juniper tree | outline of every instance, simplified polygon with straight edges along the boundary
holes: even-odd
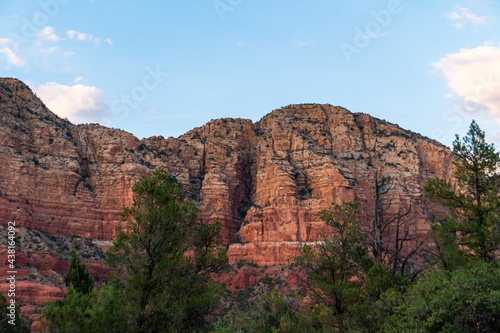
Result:
[[[44,312],[46,330],[52,332],[200,332],[208,328],[221,304],[223,288],[211,280],[211,273],[219,271],[227,262],[227,256],[219,241],[220,223],[200,224],[197,215],[198,211],[194,205],[186,200],[181,185],[172,177],[159,168],[152,175],[134,186],[134,200],[132,206],[123,210],[123,217],[129,223],[127,232],[122,231],[108,252],[108,262],[114,269],[114,275],[108,283],[102,285],[100,290],[90,288],[84,283],[86,274],[74,252],[70,271],[67,276],[68,294],[64,299],[46,305]],[[86,286],[82,291],[91,290],[88,294],[74,290],[80,285]]]
[[[89,294],[94,286],[94,282],[88,268],[85,264],[81,264],[75,249],[72,249],[69,269],[67,274],[63,277],[67,288],[72,284],[75,291],[85,294]]]
[[[124,209],[123,216],[128,223],[129,233],[121,232],[108,253],[109,262],[116,270],[118,278],[125,284],[126,305],[133,317],[131,325],[141,332],[197,331],[206,328],[210,317],[219,306],[223,292],[222,287],[211,280],[211,273],[219,270],[227,261],[227,257],[218,240],[221,225],[217,222],[210,224],[198,224],[197,210],[194,205],[186,200],[182,187],[176,180],[161,169],[156,169],[150,178],[145,179],[134,186],[134,199],[132,207]]]

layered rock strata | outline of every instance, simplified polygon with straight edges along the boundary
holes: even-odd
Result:
[[[94,124],[75,125],[52,114],[25,84],[15,79],[0,79],[0,225],[15,220],[18,225],[56,234],[74,235],[99,240],[112,240],[124,226],[119,211],[132,203],[132,186],[159,166],[181,181],[190,200],[199,207],[201,220],[206,223],[218,218],[223,224],[223,236],[232,262],[243,260],[261,265],[286,265],[301,243],[312,241],[328,230],[315,214],[329,205],[354,200],[359,201],[362,215],[369,216],[374,204],[374,186],[376,178],[390,177],[393,184],[391,195],[394,201],[412,203],[411,219],[416,222],[415,233],[426,229],[431,207],[424,198],[423,187],[430,177],[450,178],[452,171],[450,150],[442,144],[365,114],[351,112],[341,107],[314,104],[294,105],[275,110],[256,123],[246,119],[216,119],[177,138],[152,137],[140,140],[127,132]]]

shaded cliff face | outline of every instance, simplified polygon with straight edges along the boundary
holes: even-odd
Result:
[[[329,207],[330,203],[355,200],[359,202],[363,214],[373,210],[375,176],[391,177],[393,181],[393,197],[400,202],[412,202],[412,219],[417,221],[417,229],[424,230],[429,207],[423,196],[423,186],[430,177],[450,178],[452,172],[450,150],[443,145],[364,114],[354,114],[343,108],[326,105],[294,105],[273,111],[255,124],[245,119],[222,119],[214,120],[177,138],[151,137],[140,141],[130,133],[97,125],[75,125],[59,118],[46,108],[27,86],[15,79],[0,79],[0,198],[0,225],[14,220],[21,226],[35,228],[49,233],[81,236],[99,240],[112,240],[124,226],[119,214],[123,207],[132,203],[132,186],[160,166],[181,181],[190,200],[199,207],[202,221],[206,223],[214,219],[222,220],[224,240],[229,244],[230,261],[248,260],[261,265],[287,264],[290,257],[294,255],[300,243],[314,240],[321,232],[329,232],[315,214],[320,210]]]

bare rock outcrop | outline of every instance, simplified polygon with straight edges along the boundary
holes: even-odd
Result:
[[[132,186],[158,167],[162,167],[182,183],[189,199],[199,207],[201,220],[206,224],[216,218],[222,221],[224,237],[232,263],[243,260],[261,265],[284,265],[294,256],[300,243],[314,241],[321,233],[329,231],[315,214],[333,203],[356,200],[366,216],[373,210],[375,177],[390,177],[395,185],[392,194],[396,202],[410,202],[413,208],[411,218],[418,223],[416,232],[426,230],[431,207],[424,197],[423,185],[432,177],[450,178],[452,172],[451,151],[442,144],[365,114],[351,112],[341,107],[314,104],[294,105],[275,110],[256,123],[246,119],[216,119],[177,138],[152,137],[140,140],[127,132],[94,124],[75,125],[52,114],[25,84],[15,79],[0,79],[0,226],[15,220],[18,225],[56,234],[74,235],[99,240],[112,240],[123,226],[119,211],[132,203]]]

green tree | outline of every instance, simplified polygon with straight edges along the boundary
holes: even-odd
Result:
[[[47,302],[43,311],[44,320],[42,322],[44,331],[61,333],[112,332],[127,332],[129,328],[130,317],[124,306],[125,302],[123,290],[123,286],[113,284],[109,285],[105,284],[98,290],[94,288],[88,293],[83,293],[76,291],[72,283],[67,289],[68,294],[62,299],[55,302]]]
[[[47,302],[43,311],[43,315],[45,319],[45,330],[49,332],[53,332],[68,333],[73,332],[77,333],[82,332],[88,332],[89,328],[90,320],[88,312],[94,303],[94,300],[97,292],[95,289],[88,293],[82,293],[75,290],[73,284],[70,284],[67,289],[67,295],[61,300],[54,302]]]
[[[438,260],[439,265],[420,279],[403,296],[391,290],[382,294],[379,304],[391,305],[392,315],[388,316],[382,330],[389,332],[409,331],[416,332],[500,332],[500,281],[497,255],[500,243],[499,199],[500,187],[500,157],[492,145],[485,142],[485,134],[473,120],[466,136],[461,139],[458,135],[453,144],[454,162],[455,170],[454,174],[455,182],[437,178],[431,179],[425,187],[426,195],[432,200],[447,207],[449,212],[446,219],[433,223],[431,233],[435,241],[435,246],[432,252]]]
[[[433,229],[437,245],[435,253],[447,270],[454,269],[463,264],[464,260],[459,258],[477,258],[484,261],[490,261],[495,258],[500,244],[500,156],[492,144],[488,144],[485,140],[485,134],[474,120],[466,136],[462,139],[457,135],[453,146],[456,186],[445,179],[431,179],[425,187],[426,195],[432,200],[445,206],[449,209],[449,215],[446,221],[434,224]]]
[[[125,286],[125,305],[131,315],[130,329],[142,332],[165,332],[196,331],[206,329],[220,305],[223,294],[223,288],[211,280],[211,273],[219,271],[227,262],[227,255],[217,238],[221,227],[219,221],[209,225],[197,223],[197,208],[187,201],[181,186],[176,180],[161,169],[157,169],[152,176],[134,185],[134,199],[132,207],[124,209],[123,216],[128,223],[128,232],[121,232],[108,252],[108,261],[116,269],[117,277]]]
[[[258,333],[303,333],[310,333],[317,332],[313,325],[321,326],[321,322],[316,318],[306,314],[301,308],[298,300],[294,297],[281,295],[275,288],[272,291],[257,298],[253,303],[253,307],[248,310],[232,310],[223,317],[219,319],[214,328],[214,333],[231,333],[235,332]]]
[[[349,314],[349,306],[362,301],[363,297],[361,290],[366,273],[373,264],[373,260],[368,255],[368,248],[366,244],[366,235],[361,228],[361,223],[356,217],[358,205],[352,201],[341,205],[334,204],[331,209],[321,211],[318,215],[325,223],[333,229],[332,235],[323,235],[319,241],[312,247],[308,245],[303,246],[300,253],[295,262],[298,266],[305,268],[312,283],[311,289],[315,296],[317,303],[332,309],[336,321],[335,325],[341,332],[346,330]]]
[[[29,333],[30,331],[29,327],[19,315],[20,313],[20,306],[15,306],[13,315],[13,319],[10,315],[11,314],[10,309],[6,308],[10,305],[8,302],[6,297],[0,292],[0,332],[9,333]],[[14,325],[10,323],[16,324]]]
[[[357,332],[380,332],[386,320],[394,311],[394,304],[399,304],[407,288],[411,286],[410,279],[397,274],[393,275],[385,263],[375,262],[367,273],[361,291],[363,298],[352,304],[350,304],[348,309],[350,314],[348,331]],[[392,299],[387,299],[388,292],[392,297]]]
[[[68,288],[71,284],[76,291],[85,294],[89,294],[94,286],[94,282],[88,268],[85,264],[81,264],[75,249],[73,248],[71,252],[70,266],[68,272],[64,277],[64,282]]]
[[[328,225],[332,227],[332,234],[322,236],[314,246],[303,246],[295,262],[305,269],[311,281],[311,289],[316,300],[315,319],[314,327],[321,327],[322,331],[361,332],[379,332],[385,320],[393,311],[391,305],[381,300],[386,292],[393,291],[397,294],[401,295],[411,283],[409,279],[390,270],[384,260],[368,250],[373,243],[368,232],[363,230],[362,223],[356,216],[358,207],[357,203],[344,203],[340,205],[334,204],[331,209],[321,211],[318,216]]]
[[[500,271],[494,263],[485,262],[470,263],[452,272],[430,272],[419,280],[405,295],[401,303],[398,294],[394,302],[394,294],[386,293],[383,300],[393,304],[394,314],[386,319],[382,331],[393,332],[500,332]]]
[[[47,303],[43,312],[45,329],[50,332],[196,332],[206,330],[219,310],[224,293],[222,287],[211,280],[211,273],[220,271],[227,263],[227,256],[219,241],[221,225],[218,221],[209,225],[197,223],[197,210],[194,205],[186,201],[182,186],[172,177],[159,168],[148,178],[134,186],[134,201],[132,207],[124,209],[123,216],[128,223],[128,232],[121,232],[108,252],[108,261],[115,269],[115,274],[110,283],[103,284],[100,290],[90,287],[86,267],[80,264],[74,251],[72,255],[70,270],[65,278],[68,288],[68,295],[55,303]]]
[[[127,326],[127,316],[123,307],[123,289],[119,284],[109,285],[103,284],[100,290],[94,289],[94,282],[85,263],[81,265],[74,248],[71,254],[70,267],[68,272],[64,277],[64,281],[67,287],[67,295],[62,299],[55,302],[47,302],[42,313],[44,318],[42,322],[46,331],[51,332],[72,332],[76,333],[81,332],[112,332],[117,331],[126,332]]]

